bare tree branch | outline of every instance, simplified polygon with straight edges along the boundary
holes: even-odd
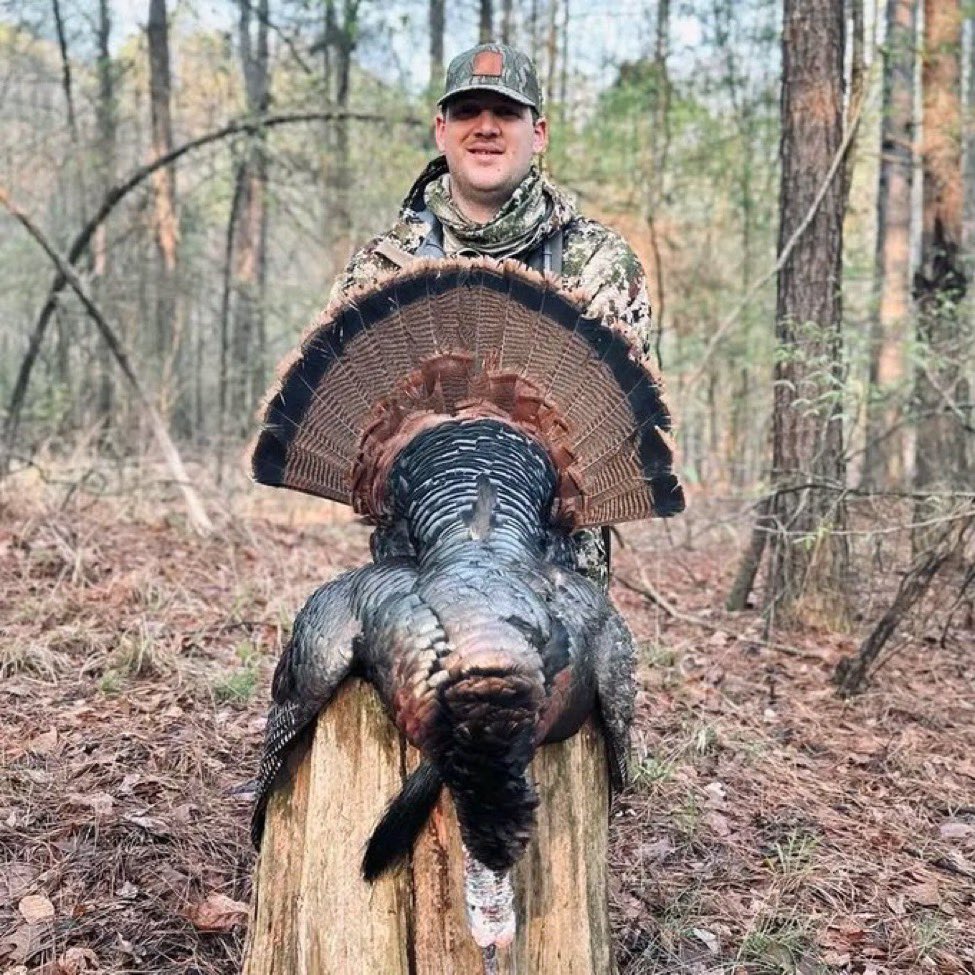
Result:
[[[714,331],[695,370],[685,382],[688,388],[693,388],[701,379],[716,348],[758,292],[778,274],[785,264],[800,239],[812,223],[847,154],[858,128],[866,100],[861,100],[850,118],[848,128],[817,194],[800,224],[796,228],[778,256],[774,266],[754,282],[731,311],[718,325]]]
[[[239,119],[221,128],[193,139],[137,169],[107,192],[97,210],[75,237],[65,257],[67,267],[74,266],[86,251],[97,229],[125,197],[155,172],[193,151],[236,135],[292,123],[314,121],[332,121],[341,118],[357,121],[393,123],[414,126],[424,124],[420,119],[408,116],[396,118],[374,113],[324,111],[286,113]],[[69,282],[60,269],[53,281],[46,300],[35,323],[15,382],[3,428],[3,456],[0,460],[0,477],[5,473],[8,458],[16,437],[20,414],[33,367],[50,320],[57,306],[58,296]]]
[[[107,344],[119,367],[131,386],[175,480],[183,495],[191,525],[199,534],[206,535],[213,531],[213,526],[199,497],[192,486],[179,454],[160,416],[145,393],[142,385],[119,339],[65,258],[57,252],[30,218],[11,201],[5,189],[0,186],[0,202],[22,225],[47,254],[65,280],[76,293]]]

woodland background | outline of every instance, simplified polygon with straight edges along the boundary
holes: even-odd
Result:
[[[690,512],[669,525],[624,527],[615,593],[646,647],[636,790],[616,813],[614,915],[624,971],[975,971],[973,907],[975,655],[975,319],[969,289],[975,243],[975,12],[956,0],[595,0],[392,0],[4,0],[0,5],[0,457],[0,670],[8,712],[0,806],[0,964],[50,971],[233,971],[250,862],[241,822],[221,792],[255,756],[269,670],[301,598],[331,573],[365,555],[363,530],[327,504],[269,496],[247,484],[243,453],[276,362],[292,347],[354,247],[388,225],[413,177],[435,152],[429,122],[449,56],[482,38],[504,38],[534,54],[546,89],[553,141],[542,165],[594,215],[627,236],[648,270],[660,361],[674,412]],[[219,893],[239,906],[209,924],[197,912]],[[92,722],[113,759],[90,759]],[[112,852],[97,868],[79,864],[95,850]]]

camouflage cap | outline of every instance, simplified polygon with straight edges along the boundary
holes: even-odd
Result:
[[[444,94],[437,103],[441,106],[449,99],[464,92],[480,90],[494,91],[522,104],[530,106],[541,115],[543,102],[541,89],[534,64],[527,55],[505,44],[499,43],[485,43],[477,46],[458,55],[451,61],[447,70]]]

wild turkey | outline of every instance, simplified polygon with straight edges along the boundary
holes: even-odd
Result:
[[[576,528],[677,513],[684,499],[671,467],[670,422],[657,382],[613,329],[582,315],[578,298],[518,264],[456,260],[419,263],[328,311],[311,329],[270,397],[252,460],[255,480],[347,502],[375,524],[372,563],[344,574],[316,591],[302,609],[275,673],[252,828],[255,845],[260,843],[267,800],[289,749],[349,674],[360,673],[375,685],[394,722],[426,758],[390,805],[366,849],[361,869],[369,881],[407,854],[445,784],[453,796],[465,850],[467,903],[473,936],[488,957],[515,934],[509,872],[530,838],[538,798],[525,772],[537,745],[571,736],[596,707],[602,717],[614,786],[624,784],[634,692],[632,639],[623,620],[597,586],[573,570],[569,533]]]

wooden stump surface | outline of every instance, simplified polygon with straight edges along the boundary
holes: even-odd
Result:
[[[450,798],[446,790],[415,846],[412,861],[370,885],[362,880],[358,870],[365,845],[387,804],[419,761],[419,753],[404,741],[386,715],[373,688],[360,680],[346,682],[319,720],[312,740],[291,755],[289,785],[278,790],[269,804],[265,834],[255,876],[243,975],[481,975],[481,953],[470,936],[465,914],[460,836]],[[535,837],[514,872],[518,935],[500,962],[501,975],[611,975],[613,970],[606,887],[608,780],[602,737],[592,719],[568,742],[541,748],[530,769],[541,798]]]

